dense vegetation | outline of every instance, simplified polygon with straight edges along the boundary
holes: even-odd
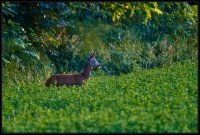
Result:
[[[2,2],[2,70],[2,128],[3,132],[117,132],[133,132],[137,133],[144,132],[179,132],[196,133],[198,124],[197,120],[198,100],[197,84],[198,28],[198,3],[188,2],[91,2]],[[92,72],[91,77],[83,86],[77,87],[45,87],[44,82],[50,75],[57,73],[80,72],[84,68],[87,55],[94,50],[96,53],[96,58],[101,64],[101,68]]]
[[[175,133],[197,133],[198,100],[197,79],[197,63],[186,62],[183,64],[178,64],[169,68],[165,68],[148,70],[137,70],[136,72],[125,75],[108,77],[104,76],[92,78],[84,85],[81,87],[56,87],[46,88],[43,84],[33,83],[29,85],[7,86],[3,86],[3,105],[2,122],[3,132],[105,132],[130,132],[139,133],[144,132]]]
[[[186,2],[2,2],[2,42],[3,82],[26,83],[35,80],[42,81],[52,73],[73,72],[82,70],[84,66],[86,55],[91,51],[97,51],[97,58],[102,64],[102,70],[98,72],[98,75],[106,74],[109,75],[119,75],[123,73],[129,73],[137,68],[142,68],[147,69],[151,68],[168,66],[176,62],[180,62],[188,59],[193,60],[197,60],[197,18],[197,5],[190,5]]]

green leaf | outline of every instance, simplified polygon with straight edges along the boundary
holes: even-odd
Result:
[[[15,44],[19,47],[24,49],[26,46],[26,45],[22,39],[20,38],[15,38]]]
[[[115,21],[116,17],[116,16],[115,12],[112,17],[112,20]]]
[[[23,53],[29,57],[32,57],[37,59],[38,61],[40,58],[40,57],[36,52],[24,50],[23,52],[22,50]]]
[[[114,10],[116,6],[117,5],[111,4],[111,9]]]
[[[163,14],[163,13],[160,9],[156,8],[150,8],[150,9],[158,14]]]
[[[7,64],[11,62],[9,61],[4,58],[1,59]]]

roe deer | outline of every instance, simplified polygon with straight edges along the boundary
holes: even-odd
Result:
[[[78,86],[82,85],[83,81],[87,80],[88,78],[89,80],[90,73],[94,67],[95,68],[96,68],[100,66],[100,64],[95,58],[95,52],[92,54],[90,54],[87,60],[86,66],[84,70],[80,73],[70,74],[56,74],[52,76],[48,79],[46,80],[45,84],[47,87],[51,85],[60,86],[67,85],[65,86],[80,85]]]

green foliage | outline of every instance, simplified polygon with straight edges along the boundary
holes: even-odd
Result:
[[[72,133],[82,132],[121,133],[171,133],[197,133],[198,123],[197,119],[198,111],[197,69],[197,62],[192,62],[186,61],[182,64],[180,63],[167,68],[144,70],[138,70],[130,74],[118,76],[106,76],[90,78],[87,83],[80,87],[52,87],[48,88],[42,83],[35,82],[35,83],[17,85],[13,86],[12,85],[3,83],[2,92],[2,99],[3,103],[2,110],[2,128],[4,133],[15,132],[57,132],[61,133],[68,132]]]
[[[17,71],[11,69],[9,70],[5,69],[4,74],[12,80],[15,73],[25,72],[23,71],[31,72],[30,67],[48,69],[47,74],[43,74],[40,78],[50,75],[50,70],[52,73],[79,72],[84,69],[86,55],[91,51],[96,51],[98,60],[102,63],[102,70],[99,74],[119,75],[124,73],[128,73],[138,68],[147,69],[151,68],[169,66],[174,63],[183,61],[188,59],[193,60],[197,59],[197,40],[198,30],[197,24],[198,20],[197,13],[197,5],[190,6],[187,2],[25,2],[3,2],[2,5],[2,52],[3,69],[6,67],[16,67]],[[37,72],[33,72],[33,76],[37,76]],[[11,77],[6,75],[13,74]],[[14,73],[5,73],[5,72],[12,72]],[[27,81],[25,80],[17,80],[20,81]]]
[[[139,2],[131,2],[123,3],[125,2],[121,3],[116,2],[111,4],[111,9],[114,10],[112,14],[112,19],[113,21],[118,20],[122,19],[120,18],[127,19],[126,15],[127,15],[129,19],[129,17],[133,17],[135,15],[133,14],[138,14],[140,16],[144,16],[145,13],[144,22],[145,23],[147,23],[150,19],[151,21],[151,13],[152,15],[151,11],[152,12],[159,14],[162,14],[162,12],[159,8],[158,10],[158,6],[157,2],[151,2],[147,3]],[[128,13],[130,14],[127,14]]]
[[[3,83],[15,86],[16,85],[24,84],[28,84],[31,82],[35,81],[39,83],[41,82],[45,82],[43,81],[52,74],[52,70],[48,65],[50,64],[49,61],[43,62],[45,63],[37,62],[31,64],[29,63],[17,63],[14,61],[9,61],[9,63],[4,65],[2,72],[3,72],[2,79]],[[41,58],[42,61],[44,61],[47,59],[45,58]]]
[[[6,81],[14,79],[17,74],[16,69],[22,69],[19,71],[23,71],[28,69],[28,67],[33,65],[34,64],[42,64],[39,62],[40,58],[39,52],[38,52],[32,47],[32,43],[28,40],[27,32],[18,22],[14,21],[15,16],[19,14],[16,12],[17,4],[13,4],[9,2],[4,2],[6,3],[2,3],[3,10],[2,14],[3,16],[2,20],[3,20],[2,26],[3,30],[2,37],[2,48],[3,52],[2,56],[3,64],[3,69],[4,73],[3,77]],[[9,68],[9,70],[4,68],[8,68],[8,67],[12,67],[11,69]],[[11,76],[7,75],[9,74],[13,74]],[[13,79],[8,79],[11,78]]]

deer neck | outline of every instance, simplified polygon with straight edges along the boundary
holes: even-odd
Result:
[[[82,73],[82,76],[84,79],[88,79],[93,68],[92,66],[86,65],[86,67]]]

